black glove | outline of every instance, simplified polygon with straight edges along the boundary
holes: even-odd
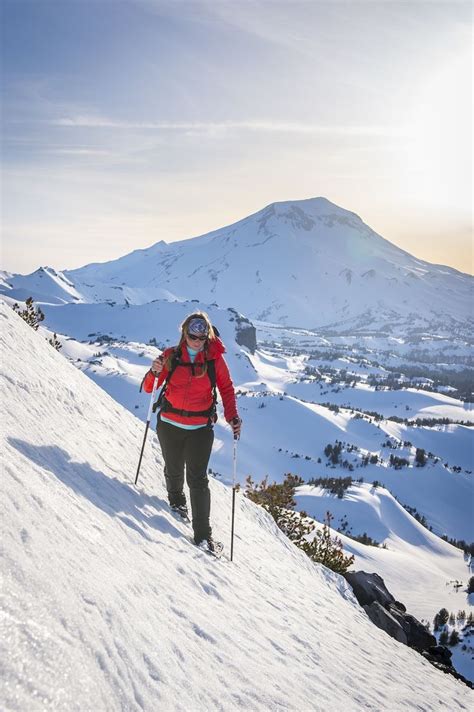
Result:
[[[230,423],[233,431],[234,439],[239,439],[241,433],[242,421],[239,416],[235,416]]]

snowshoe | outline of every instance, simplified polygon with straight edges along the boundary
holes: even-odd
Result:
[[[187,522],[190,522],[189,514],[187,505],[185,504],[183,505],[170,505],[170,508],[172,512],[176,514],[182,519]]]
[[[203,540],[197,544],[200,549],[213,556],[219,559],[223,552],[224,546],[221,542],[214,540],[211,536],[207,540]]]

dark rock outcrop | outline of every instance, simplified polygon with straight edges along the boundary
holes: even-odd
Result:
[[[257,343],[256,340],[256,328],[252,325],[250,326],[243,326],[236,330],[236,342],[240,345],[245,346],[249,349],[252,354],[255,352]]]
[[[428,631],[426,627],[413,616],[400,610],[393,605],[388,604],[388,610],[393,617],[399,624],[405,633],[408,645],[420,651],[424,650],[432,646],[436,645],[436,638]]]
[[[462,682],[472,689],[474,689],[474,684],[458,672],[456,671],[451,662],[452,653],[447,647],[440,645],[436,645],[424,650],[420,654],[434,666],[446,674],[449,674],[453,676],[458,680]]]
[[[358,601],[361,606],[369,605],[376,601],[385,607],[389,603],[395,603],[395,599],[386,587],[382,577],[375,573],[370,574],[363,571],[357,571],[355,572],[347,572],[344,576],[351,586]]]
[[[384,630],[390,635],[401,642],[420,651],[437,644],[435,637],[429,633],[425,626],[414,617],[406,612],[406,608],[403,603],[396,601],[392,594],[388,591],[382,578],[376,573],[369,574],[363,571],[347,572],[345,577],[352,587],[357,600],[367,613],[371,620],[380,628]]]
[[[398,601],[393,602],[393,606],[401,611],[406,612],[406,606],[402,603]]]
[[[386,632],[392,637],[404,644],[408,644],[407,637],[401,625],[391,614],[388,610],[377,601],[373,601],[370,605],[364,605],[363,607],[369,617],[374,624]]]
[[[457,679],[474,690],[474,685],[454,669],[451,662],[452,653],[447,647],[436,644],[436,638],[413,616],[407,613],[404,604],[396,600],[388,590],[382,578],[376,573],[369,574],[363,571],[346,572],[344,576],[353,589],[355,596],[373,623],[386,632],[392,637],[414,649],[433,665],[445,673],[453,675]]]
[[[247,347],[253,355],[257,347],[256,329],[249,319],[240,314],[234,308],[228,308],[228,310],[232,315],[230,321],[236,321],[236,342],[240,345]]]

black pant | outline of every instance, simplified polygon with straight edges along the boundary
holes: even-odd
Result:
[[[209,426],[193,430],[188,430],[163,422],[158,416],[157,433],[165,463],[165,477],[170,505],[179,505],[187,503],[183,490],[184,482],[184,469],[186,465],[186,479],[190,492],[190,497],[194,538],[197,543],[211,535],[211,529],[209,521],[210,513],[210,494],[207,473],[208,464],[212,449],[214,434],[213,428]]]

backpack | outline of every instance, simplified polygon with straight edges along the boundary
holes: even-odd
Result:
[[[171,358],[171,366],[167,376],[162,386],[157,400],[153,405],[152,409],[154,414],[159,408],[164,412],[175,413],[185,417],[202,416],[208,417],[208,425],[211,425],[217,421],[217,395],[216,384],[215,359],[206,360],[207,368],[207,374],[210,380],[213,399],[210,408],[205,411],[187,411],[174,408],[165,397],[168,384],[177,366],[181,366],[190,367],[194,376],[195,363],[181,362],[180,357],[180,347],[176,346]],[[213,330],[217,338],[220,337],[219,330],[213,324]],[[140,387],[141,392],[144,380],[145,376]]]
[[[215,359],[206,360],[207,368],[207,374],[210,380],[213,399],[209,409],[201,411],[190,411],[183,409],[174,408],[166,398],[166,390],[175,370],[179,366],[191,368],[194,376],[195,364],[181,361],[179,348],[177,346],[171,357],[171,366],[167,376],[163,384],[158,398],[152,408],[154,413],[159,409],[164,413],[168,412],[177,414],[183,417],[189,417],[204,416],[208,417],[208,425],[215,423],[217,419],[216,407],[217,403],[216,375],[215,368]]]

